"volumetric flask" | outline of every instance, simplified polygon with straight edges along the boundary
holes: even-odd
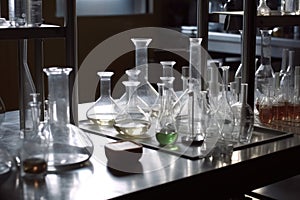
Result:
[[[87,118],[96,124],[103,126],[112,126],[114,122],[114,120],[120,109],[115,101],[111,96],[111,76],[115,73],[111,72],[98,72],[97,75],[99,76],[100,80],[100,96],[97,100],[92,107],[89,108],[86,114]]]
[[[83,163],[89,159],[93,152],[94,147],[92,142],[88,136],[86,132],[83,131],[76,126],[70,123],[69,88],[69,83],[68,76],[72,69],[70,68],[64,68],[52,67],[50,68],[45,68],[44,71],[48,77],[48,88],[49,96],[48,94],[49,113],[50,117],[48,122],[43,129],[43,134],[49,138],[48,161],[48,170],[58,170],[62,168],[67,167],[71,165]]]
[[[158,95],[158,93],[150,83],[148,80],[148,46],[152,40],[153,39],[143,38],[133,38],[130,40],[134,43],[135,47],[135,59],[136,69],[140,70],[139,79],[137,80],[141,83],[140,84],[138,88],[138,96],[140,96],[150,107],[154,103]]]

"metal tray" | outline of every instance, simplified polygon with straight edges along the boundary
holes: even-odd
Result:
[[[197,146],[187,145],[181,142],[180,137],[174,145],[166,146],[160,146],[155,137],[154,130],[152,126],[148,132],[148,137],[143,138],[139,138],[127,137],[118,133],[114,128],[110,127],[105,127],[97,125],[93,123],[88,120],[84,120],[79,122],[79,128],[83,129],[84,131],[117,140],[130,140],[141,143],[145,147],[165,152],[182,157],[188,158],[193,160],[203,158],[210,154],[215,144],[211,145],[211,141],[204,141],[203,145],[199,147]],[[239,150],[255,146],[260,145],[293,136],[293,133],[287,133],[275,130],[259,127],[255,127],[253,133],[252,141],[248,144],[239,144],[234,146],[232,150]]]

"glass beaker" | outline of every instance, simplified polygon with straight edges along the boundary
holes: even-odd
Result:
[[[130,40],[134,43],[135,47],[135,65],[136,69],[140,70],[140,72],[138,80],[140,82],[140,86],[137,88],[138,92],[138,96],[141,98],[151,107],[155,101],[158,95],[157,91],[153,87],[148,80],[148,46],[152,40],[153,39],[145,38],[133,38]]]
[[[260,16],[266,16],[271,14],[271,10],[267,4],[267,0],[260,0],[259,3],[258,7],[257,8],[257,15]]]
[[[260,30],[261,34],[261,63],[255,73],[255,107],[259,108],[260,106],[261,101],[263,98],[268,96],[268,92],[272,92],[272,87],[274,79],[274,71],[271,65],[271,38],[272,30]]]
[[[138,101],[137,88],[140,83],[138,82],[131,81],[127,82],[127,87],[129,100],[124,109],[117,115],[115,119],[115,123],[113,125],[116,130],[121,134],[125,136],[135,137],[137,138],[141,138],[150,137],[147,133],[151,125],[150,114],[148,114],[142,109],[138,103]]]
[[[94,146],[88,135],[76,126],[70,123],[69,89],[69,74],[73,68],[67,68],[51,67],[49,68],[44,68],[44,72],[45,72],[48,78],[48,88],[49,96],[48,94],[49,114],[49,121],[46,125],[43,130],[49,139],[48,160],[48,166],[51,170],[55,170],[77,164],[80,164],[88,160],[91,156],[93,152]]]
[[[178,135],[177,129],[174,118],[173,109],[172,91],[167,87],[162,85],[163,89],[160,110],[155,129],[156,134],[156,138],[160,145],[165,146],[163,145],[168,145],[173,144],[177,141]],[[169,78],[173,78],[175,77],[171,77]]]
[[[235,116],[235,124],[233,132],[233,136],[241,143],[249,143],[251,139],[254,126],[254,115],[253,111],[251,107],[247,102],[248,88],[248,84],[242,82],[241,87],[241,96],[240,100],[236,103],[232,105],[232,110]]]
[[[98,72],[97,75],[99,76],[100,80],[100,96],[94,104],[94,105],[87,110],[86,115],[87,119],[91,120],[92,122],[101,126],[112,126],[114,122],[114,120],[120,109],[117,104],[111,96],[111,76],[115,73],[111,72]]]

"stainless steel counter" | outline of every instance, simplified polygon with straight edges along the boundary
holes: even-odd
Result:
[[[0,199],[61,199],[65,200],[72,199],[87,199],[91,200],[95,199],[128,198],[158,198],[164,195],[177,195],[182,194],[188,197],[196,197],[194,196],[224,199],[224,197],[233,196],[241,194],[282,179],[298,174],[300,171],[300,136],[296,135],[264,144],[240,150],[234,151],[230,159],[218,158],[211,157],[203,159],[193,160],[183,158],[160,151],[149,149],[144,147],[144,152],[140,162],[127,165],[124,172],[107,167],[107,160],[104,151],[104,145],[113,140],[94,134],[89,134],[95,145],[94,154],[90,160],[77,168],[48,174],[44,181],[27,182],[23,180],[19,177],[15,167],[7,174],[0,176]],[[18,144],[18,112],[9,112],[6,117],[6,121],[1,129],[0,146],[7,149],[12,155],[15,154]]]

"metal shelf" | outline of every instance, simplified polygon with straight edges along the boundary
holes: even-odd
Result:
[[[15,39],[26,39],[45,38],[57,38],[66,37],[66,29],[67,28],[54,25],[43,24],[41,27],[20,27],[16,28],[14,27],[0,26],[0,40]]]

